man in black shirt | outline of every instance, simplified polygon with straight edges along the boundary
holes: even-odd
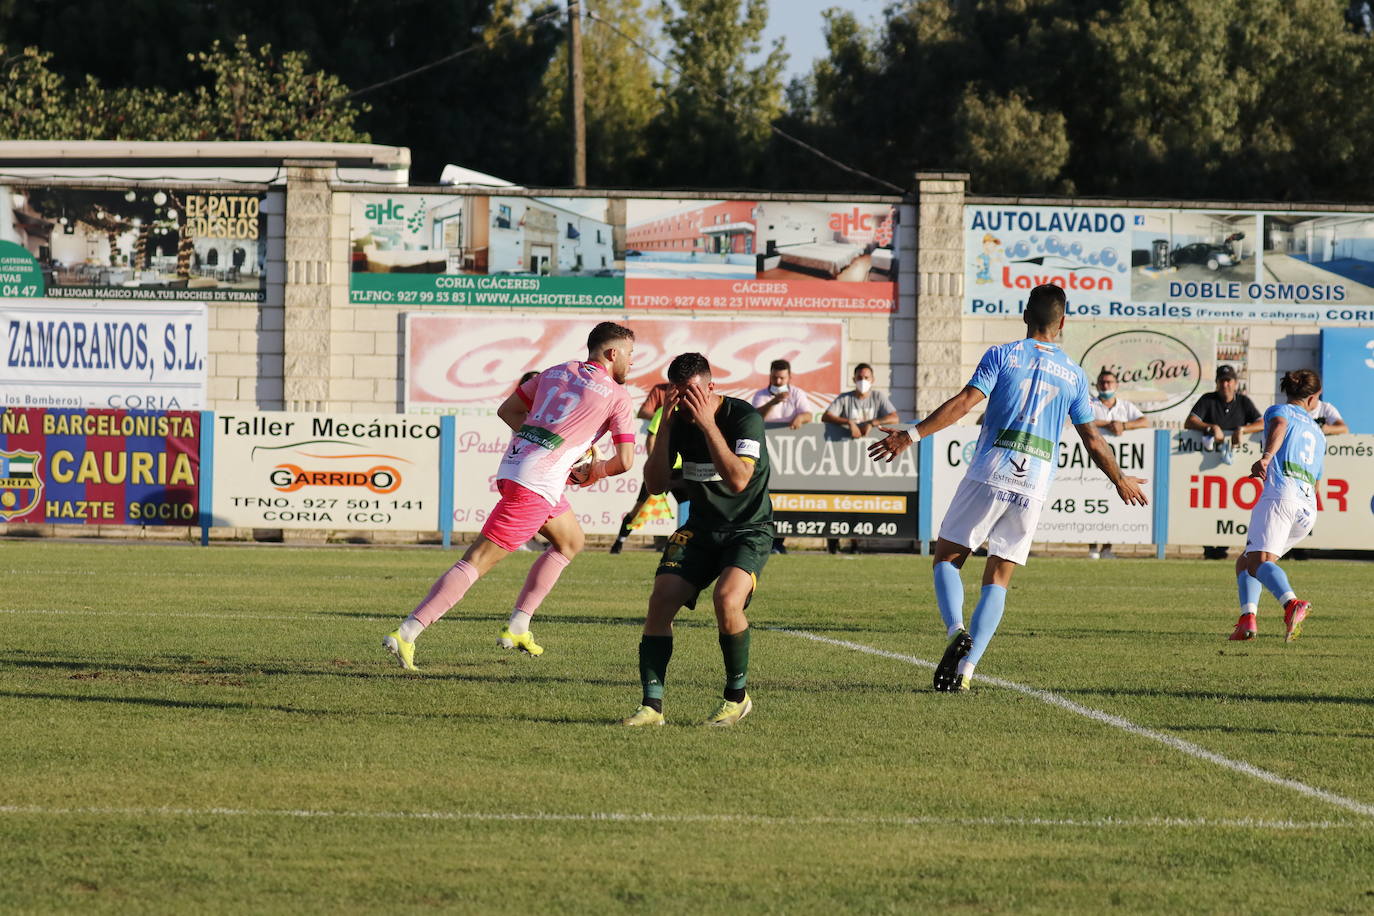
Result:
[[[1223,461],[1229,465],[1232,461],[1232,449],[1241,444],[1242,436],[1261,430],[1263,426],[1262,416],[1248,396],[1238,393],[1237,374],[1232,366],[1224,364],[1218,366],[1216,373],[1216,391],[1202,395],[1192,409],[1185,422],[1185,428],[1198,431],[1211,436],[1214,447],[1219,450]],[[1227,547],[1204,547],[1204,557],[1223,559],[1227,556]]]
[[[751,635],[745,611],[770,552],[774,535],[769,484],[770,469],[762,416],[748,402],[715,394],[709,364],[700,353],[683,353],[668,367],[669,389],[659,435],[646,462],[645,482],[652,494],[667,490],[674,458],[682,458],[682,481],[691,506],[686,524],[671,536],[656,573],[639,652],[643,699],[637,711],[621,723],[628,726],[661,725],[664,682],[672,650],[674,617],[683,606],[694,608],[699,594],[715,580],[713,600],[726,676],[723,699],[705,725],[732,726],[750,712],[753,704],[745,689]]]
[[[1185,428],[1209,434],[1219,449],[1229,433],[1233,447],[1239,445],[1243,435],[1258,431],[1263,428],[1262,416],[1248,396],[1237,393],[1237,374],[1232,366],[1223,364],[1218,367],[1216,374],[1216,391],[1202,395],[1192,409],[1185,422]]]

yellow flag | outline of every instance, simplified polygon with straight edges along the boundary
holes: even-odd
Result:
[[[628,529],[632,531],[653,520],[673,517],[673,511],[666,494],[658,494],[649,496],[629,524]]]

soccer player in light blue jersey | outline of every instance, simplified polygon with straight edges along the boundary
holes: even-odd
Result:
[[[1066,417],[1072,421],[1089,454],[1127,504],[1146,505],[1147,499],[1139,486],[1147,481],[1124,475],[1094,425],[1085,372],[1054,343],[1062,332],[1066,310],[1065,292],[1057,285],[1045,284],[1032,289],[1023,312],[1028,334],[1024,339],[988,348],[968,384],[910,431],[882,428],[888,436],[868,449],[873,461],[890,461],[915,442],[958,421],[986,397],[988,401],[975,456],[942,522],[933,558],[936,599],[949,642],[934,675],[934,688],[943,691],[965,690],[1003,615],[1007,588],[1015,566],[1025,564],[1038,519],[1055,471],[1060,434]],[[989,544],[981,593],[968,631],[963,624],[963,587],[959,572],[971,552],[985,541]]]
[[[1238,558],[1236,568],[1241,614],[1230,640],[1254,639],[1257,631],[1256,614],[1262,585],[1284,606],[1287,643],[1297,639],[1311,603],[1298,599],[1277,561],[1311,532],[1317,512],[1315,486],[1322,473],[1326,445],[1323,431],[1309,414],[1320,398],[1321,382],[1316,372],[1306,369],[1287,372],[1279,385],[1288,399],[1286,404],[1272,406],[1264,413],[1265,435],[1262,455],[1252,466],[1250,476],[1264,480],[1264,488],[1251,513],[1245,553]]]

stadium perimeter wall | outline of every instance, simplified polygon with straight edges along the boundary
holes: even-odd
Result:
[[[137,190],[156,184],[260,191],[265,253],[261,302],[212,302],[206,313],[208,343],[204,407],[218,411],[333,411],[392,414],[405,408],[405,316],[417,309],[416,303],[359,303],[349,294],[355,253],[354,199],[358,196],[417,195],[433,201],[476,195],[534,199],[599,197],[611,204],[628,200],[825,202],[890,205],[897,215],[892,246],[896,277],[894,305],[886,314],[801,313],[785,308],[689,308],[651,314],[680,320],[770,318],[800,323],[823,318],[843,322],[845,378],[854,363],[873,363],[879,387],[889,391],[904,421],[921,417],[961,387],[987,345],[1021,336],[1022,326],[1015,314],[986,317],[969,311],[971,263],[977,256],[966,221],[971,207],[1135,210],[1322,214],[1370,217],[1356,207],[1262,205],[1227,202],[1071,200],[971,197],[966,176],[958,173],[918,173],[909,196],[664,193],[406,185],[403,166],[386,163],[387,174],[356,168],[356,156],[337,148],[274,152],[257,158],[276,161],[272,178],[216,180],[230,171],[222,150],[147,153],[158,144],[133,144],[136,150],[95,151],[73,143],[45,152],[23,149],[23,168],[15,166],[15,144],[4,144],[0,161],[8,161],[9,186],[65,185]],[[1314,321],[1180,321],[1164,318],[1118,321],[1123,329],[1188,326],[1191,335],[1211,341],[1200,372],[1221,361],[1240,362],[1248,388],[1261,408],[1274,400],[1277,372],[1319,362],[1321,323]],[[633,321],[648,312],[559,308],[559,317]],[[445,306],[443,310],[472,314],[528,314],[524,306]],[[60,526],[45,526],[45,533],[68,533]],[[1161,418],[1161,425],[1177,426],[1178,418]]]

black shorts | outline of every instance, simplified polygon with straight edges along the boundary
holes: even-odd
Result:
[[[715,530],[696,530],[689,525],[679,529],[670,537],[655,575],[673,574],[688,581],[699,593],[708,586],[728,567],[737,567],[751,574],[756,584],[770,554],[775,534],[771,525]],[[686,605],[695,609],[696,598],[696,594]]]

